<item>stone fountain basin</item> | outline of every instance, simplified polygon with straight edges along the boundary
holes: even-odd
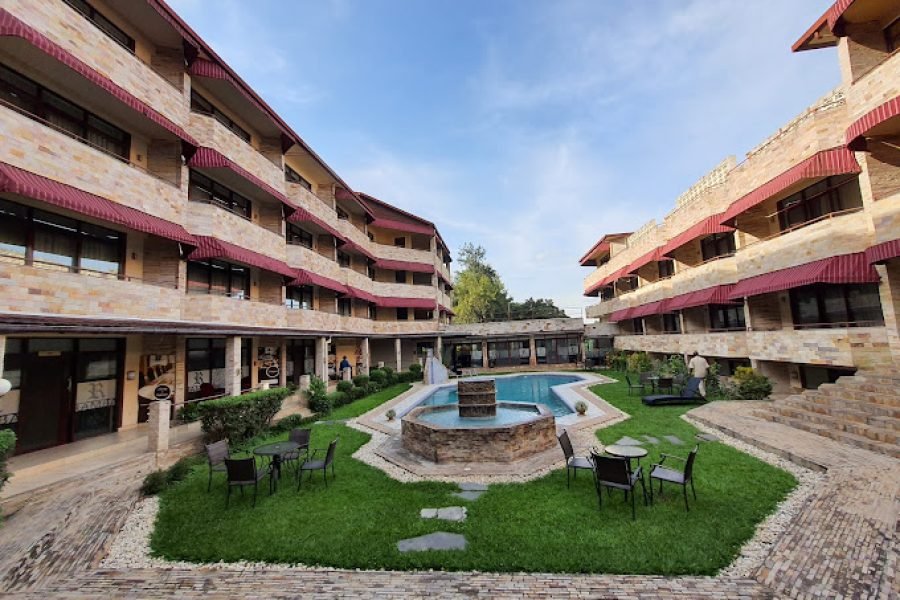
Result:
[[[555,419],[551,411],[544,405],[503,402],[497,402],[498,409],[516,409],[522,413],[522,419],[515,422],[493,426],[490,417],[461,419],[459,424],[449,427],[427,421],[422,417],[437,412],[451,411],[456,414],[459,408],[456,404],[417,407],[408,412],[401,420],[401,436],[403,447],[407,450],[436,463],[449,462],[510,462],[553,448],[557,442]]]

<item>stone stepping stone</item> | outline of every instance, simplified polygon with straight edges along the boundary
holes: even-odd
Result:
[[[712,442],[713,441],[718,441],[718,437],[712,434],[706,433],[699,433],[695,435],[699,440]]]
[[[487,491],[488,487],[486,484],[478,483],[458,483],[460,490],[465,491],[478,491],[482,492]]]
[[[655,445],[659,443],[659,439],[655,437],[647,435],[643,435],[641,436],[647,443]]]
[[[467,510],[465,507],[455,506],[450,507],[438,508],[429,508],[421,509],[420,513],[420,517],[424,519],[431,519],[435,518],[448,521],[457,522],[465,521],[467,514]]]
[[[473,501],[478,499],[484,492],[482,491],[462,491],[452,493],[453,496],[469,501]]]
[[[667,441],[673,445],[679,446],[684,445],[684,442],[679,438],[675,436],[671,435],[664,435],[663,438]]]
[[[401,540],[397,544],[398,550],[403,553],[410,552],[436,550],[465,550],[467,542],[463,535],[446,532],[436,532],[427,535]]]
[[[625,436],[616,441],[614,445],[636,446],[640,446],[643,442],[627,436]]]
[[[337,420],[325,420],[317,421],[312,424],[316,425],[327,425],[342,424],[346,424],[350,419],[339,419]]]

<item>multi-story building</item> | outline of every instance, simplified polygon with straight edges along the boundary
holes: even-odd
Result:
[[[159,0],[9,0],[0,9],[0,351],[12,390],[0,399],[0,425],[17,429],[19,453],[130,427],[145,420],[150,401],[170,398],[174,405],[257,387],[260,383],[285,384],[311,372],[325,378],[346,355],[357,373],[378,361],[404,369],[427,347],[433,347],[452,313],[450,253],[434,224],[351,188],[166,4]]]
[[[900,54],[900,2],[893,0],[840,0],[801,37],[794,51],[837,46],[843,83],[747,154],[743,162],[728,158],[676,200],[674,209],[659,223],[651,222],[630,234],[607,234],[582,258],[581,265],[595,267],[584,283],[584,294],[600,298],[586,314],[616,327],[615,348],[660,354],[697,352],[716,359],[726,374],[737,365],[752,365],[772,379],[778,393],[816,387],[860,368],[888,368],[900,359],[898,319],[900,312]]]

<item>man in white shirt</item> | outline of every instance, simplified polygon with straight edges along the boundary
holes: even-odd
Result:
[[[699,355],[698,351],[695,351],[687,366],[692,376],[695,377],[700,378],[699,389],[701,396],[706,397],[705,379],[708,373],[709,368],[709,364],[706,359]]]

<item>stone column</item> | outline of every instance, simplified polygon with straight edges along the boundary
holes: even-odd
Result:
[[[226,338],[225,357],[225,394],[233,396],[240,395],[241,391],[241,381],[242,377],[241,368],[241,350],[242,338],[238,336]]]
[[[150,402],[148,407],[149,411],[148,418],[148,424],[149,428],[148,437],[148,450],[158,455],[167,451],[169,446],[169,424],[171,404],[168,400]]]
[[[533,335],[529,337],[529,366],[537,366],[536,343],[535,337]]]
[[[321,379],[326,382],[328,381],[327,361],[328,351],[328,347],[327,338],[323,337],[319,337],[316,341],[316,356],[315,361],[316,367],[315,371],[317,376]]]
[[[482,347],[482,366],[486,369],[490,368],[490,362],[488,346],[488,342],[484,339],[481,343]]]
[[[2,378],[4,370],[5,364],[5,355],[6,343],[7,335],[0,335],[0,378]]]
[[[396,367],[396,371],[399,372],[402,370],[402,342],[400,338],[395,338],[395,345]]]
[[[287,387],[287,371],[286,367],[287,361],[287,341],[285,338],[281,338],[279,345],[279,381],[278,383],[279,387]]]
[[[369,338],[364,336],[361,341],[361,354],[362,366],[359,374],[362,375],[368,376],[370,368],[370,364],[371,360]]]
[[[259,359],[258,361],[260,343],[258,338],[251,338],[250,363],[251,367],[250,372],[250,387],[256,390],[259,386]]]
[[[436,337],[435,343],[434,356],[439,363],[443,364],[443,339],[440,335]]]
[[[900,260],[894,259],[883,265],[876,265],[876,269],[882,280],[879,290],[885,329],[886,330],[890,357],[885,357],[883,362],[887,364],[892,362],[896,365],[900,364]]]

